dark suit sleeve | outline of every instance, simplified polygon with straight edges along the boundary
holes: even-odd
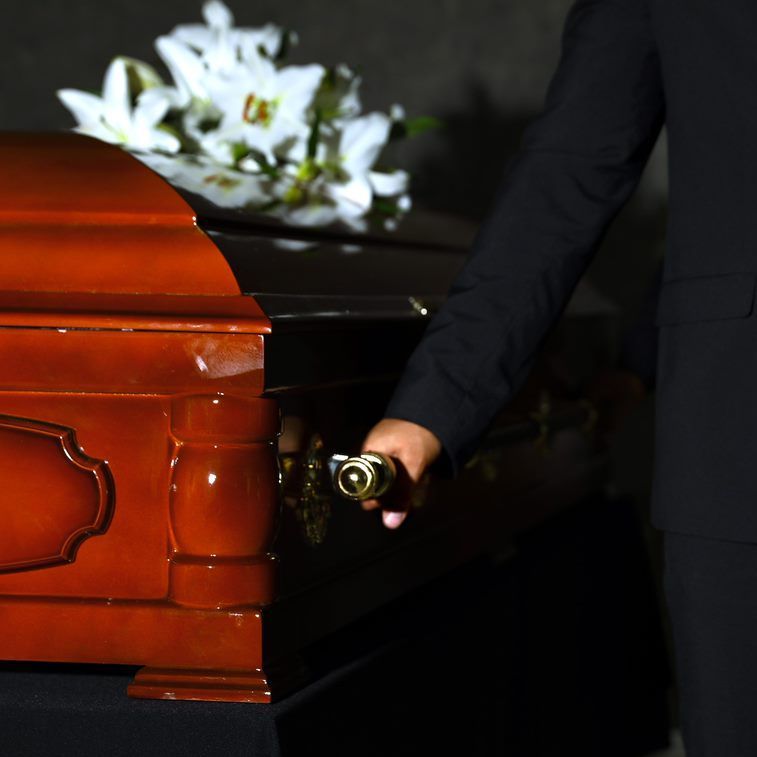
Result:
[[[468,259],[410,359],[385,412],[385,417],[411,420],[432,430],[443,444],[448,472],[455,473],[471,454],[495,414],[525,382],[539,347],[566,305],[575,285],[593,256],[607,227],[634,189],[664,121],[664,97],[658,57],[646,0],[577,0],[568,12],[563,31],[560,61],[550,83],[543,108],[525,130],[519,149],[510,159],[488,215],[478,231]]]

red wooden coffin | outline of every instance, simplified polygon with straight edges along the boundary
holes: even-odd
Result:
[[[129,691],[137,697],[265,702],[282,690],[274,674],[308,645],[390,600],[484,552],[498,549],[511,536],[602,484],[607,458],[595,435],[595,412],[582,393],[606,357],[608,311],[598,308],[569,311],[547,346],[530,382],[504,413],[472,463],[456,481],[434,479],[403,528],[389,533],[378,518],[332,492],[323,458],[331,452],[357,452],[363,433],[377,420],[400,369],[463,260],[467,242],[446,219],[408,219],[395,234],[356,235],[333,229],[316,232],[211,207],[200,198],[183,195],[119,148],[75,135],[3,135],[0,143],[0,495],[0,659],[143,665]],[[584,345],[579,362],[570,347]],[[291,241],[308,242],[308,249],[295,249]]]

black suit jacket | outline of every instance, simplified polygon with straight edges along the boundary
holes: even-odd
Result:
[[[550,84],[543,109],[525,130],[519,150],[509,161],[499,189],[463,269],[410,360],[384,415],[416,421],[439,436],[454,472],[464,463],[493,417],[525,381],[537,351],[594,254],[607,227],[633,191],[664,122],[668,133],[670,186],[667,246],[656,312],[657,344],[655,467],[652,495],[652,520],[658,527],[710,536],[757,542],[757,318],[753,313],[757,255],[757,8],[754,0],[577,0],[566,15],[560,62]]]

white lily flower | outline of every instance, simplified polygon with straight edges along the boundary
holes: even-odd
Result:
[[[176,26],[170,35],[179,40],[205,56],[211,70],[219,70],[216,66],[223,67],[229,59],[224,55],[218,56],[219,41],[223,40],[230,50],[244,58],[251,54],[256,54],[262,49],[267,56],[272,58],[276,56],[282,45],[284,32],[282,28],[271,23],[259,28],[235,28],[233,15],[227,6],[218,0],[211,0],[203,5],[202,11],[206,24],[184,24]]]
[[[233,145],[241,143],[262,153],[270,164],[276,164],[276,149],[285,150],[307,140],[310,130],[307,121],[307,113],[324,74],[324,68],[318,64],[278,68],[255,49],[244,58],[226,62],[221,68],[212,69],[204,58],[183,42],[169,36],[157,39],[156,48],[171,72],[180,93],[179,106],[189,108],[184,125],[190,135],[198,141],[203,152],[224,163],[233,163]],[[220,120],[218,128],[201,132],[198,124],[211,119]],[[222,54],[228,58],[229,48]]]
[[[313,102],[313,109],[319,111],[323,119],[320,124],[320,134],[319,155],[323,160],[326,149],[325,144],[332,143],[339,139],[339,133],[350,120],[355,118],[360,114],[362,105],[359,94],[361,79],[346,64],[339,64],[324,77]],[[287,159],[295,163],[300,164],[307,159],[308,139],[299,139],[289,145],[286,154]]]
[[[192,139],[199,143],[205,138],[206,132],[203,128],[204,124],[220,121],[221,113],[213,107],[206,85],[208,70],[201,57],[183,42],[169,36],[161,36],[155,42],[156,50],[168,68],[176,85],[176,95],[171,105],[181,112],[181,122],[184,132]],[[203,151],[219,163],[226,164],[233,162],[229,145],[208,144]]]
[[[300,225],[324,225],[338,220],[358,230],[366,230],[365,217],[372,207],[374,196],[392,197],[399,196],[398,208],[401,212],[400,204],[407,208],[409,200],[407,193],[409,176],[406,171],[380,172],[372,169],[386,143],[391,127],[391,118],[383,113],[376,112],[346,121],[340,134],[319,145],[314,161],[315,177],[305,189],[311,204],[299,205],[299,199],[285,212],[286,221]],[[308,172],[306,163],[299,166],[288,165],[283,170],[295,187],[302,174]]]
[[[183,156],[169,156],[152,153],[133,153],[137,158],[174,185],[202,196],[220,207],[234,208],[243,207],[257,208],[268,203],[272,196],[272,189],[267,178],[260,175],[246,174],[211,162],[194,160]]]
[[[359,88],[362,82],[362,78],[356,74],[344,64],[337,65],[337,77],[344,82],[340,100],[338,104],[338,110],[339,114],[336,118],[337,123],[341,123],[346,119],[357,117],[361,113],[362,105],[359,94]]]
[[[184,43],[169,36],[160,36],[155,42],[156,50],[168,69],[175,83],[178,94],[176,105],[181,108],[189,106],[194,100],[205,101],[209,99],[204,84],[206,77],[206,69],[201,58]]]
[[[158,128],[171,104],[172,93],[169,88],[153,86],[140,93],[134,106],[132,104],[125,59],[115,58],[109,66],[104,77],[102,97],[74,89],[59,89],[57,95],[78,122],[75,131],[95,137],[104,141],[139,150],[158,150],[168,152],[177,152],[181,144],[176,137]]]
[[[176,186],[201,195],[220,206],[264,210],[296,226],[324,226],[338,221],[358,230],[367,229],[367,216],[379,196],[393,199],[385,204],[388,229],[412,205],[408,191],[409,177],[406,171],[381,171],[374,168],[396,122],[405,119],[404,109],[395,104],[390,112],[361,115],[360,78],[343,63],[327,73],[321,65],[283,66],[276,60],[286,42],[296,39],[272,23],[258,28],[236,28],[230,9],[220,0],[207,0],[203,6],[204,24],[184,24],[156,40],[156,49],[172,75],[173,86],[166,86],[153,68],[138,60],[117,57],[107,69],[101,97],[72,89],[60,90],[58,96],[78,120],[76,130],[125,147]],[[172,133],[162,123],[170,111]]]
[[[366,231],[368,226],[367,221],[363,217],[355,215],[345,216],[337,205],[316,201],[308,204],[294,207],[284,205],[277,208],[272,213],[289,225],[304,227],[321,227],[330,225],[336,222],[341,222],[353,229],[360,232]]]
[[[324,190],[324,194],[336,203],[341,218],[346,221],[360,217],[369,211],[372,204],[372,191],[369,183],[363,177],[343,183],[328,183]]]
[[[277,215],[283,220],[292,225],[309,227],[326,226],[339,220],[339,211],[334,205],[318,204],[309,204],[297,207],[289,207],[283,206],[278,210]]]
[[[323,155],[327,144],[334,144],[339,138],[340,131],[350,120],[355,118],[360,114],[362,105],[359,94],[361,78],[344,64],[340,64],[325,73],[312,104],[312,109],[319,112],[322,119],[319,126],[319,154]],[[285,156],[294,163],[302,163],[307,157],[308,144],[305,139],[290,146]]]
[[[374,112],[348,121],[343,128],[339,145],[339,157],[341,165],[351,177],[361,177],[366,175],[375,163],[388,139],[391,122],[389,117],[382,113]]]
[[[410,178],[408,172],[401,170],[395,170],[390,173],[386,172],[380,172],[371,170],[368,174],[368,178],[374,192],[377,196],[390,197],[403,194],[407,191]]]
[[[360,113],[362,105],[359,94],[359,89],[362,79],[345,64],[338,64],[324,80],[323,85],[317,95],[315,105],[326,118],[323,124],[324,128],[339,127],[349,119],[357,117]]]
[[[335,158],[331,159],[347,177],[346,181],[333,181],[328,183],[323,192],[336,203],[340,210],[341,218],[352,219],[363,215],[369,211],[373,201],[374,194],[380,196],[392,196],[406,192],[409,179],[408,173],[401,171],[390,173],[377,172],[372,169],[388,139],[392,119],[382,113],[375,112],[346,122],[341,134]]]
[[[324,68],[317,64],[276,68],[272,62],[257,54],[238,64],[233,74],[226,76],[213,76],[208,78],[206,87],[211,103],[222,115],[218,129],[207,133],[201,143],[202,148],[212,154],[218,154],[219,145],[241,143],[262,153],[270,165],[275,165],[277,150],[285,154],[296,145],[307,141],[311,130],[307,122],[307,113],[324,74]]]

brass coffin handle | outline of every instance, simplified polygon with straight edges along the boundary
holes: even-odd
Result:
[[[388,457],[379,453],[369,451],[357,456],[351,457],[341,460],[334,470],[333,477],[334,488],[341,496],[354,500],[362,500],[380,497],[390,489],[396,477],[396,468],[394,462]]]

